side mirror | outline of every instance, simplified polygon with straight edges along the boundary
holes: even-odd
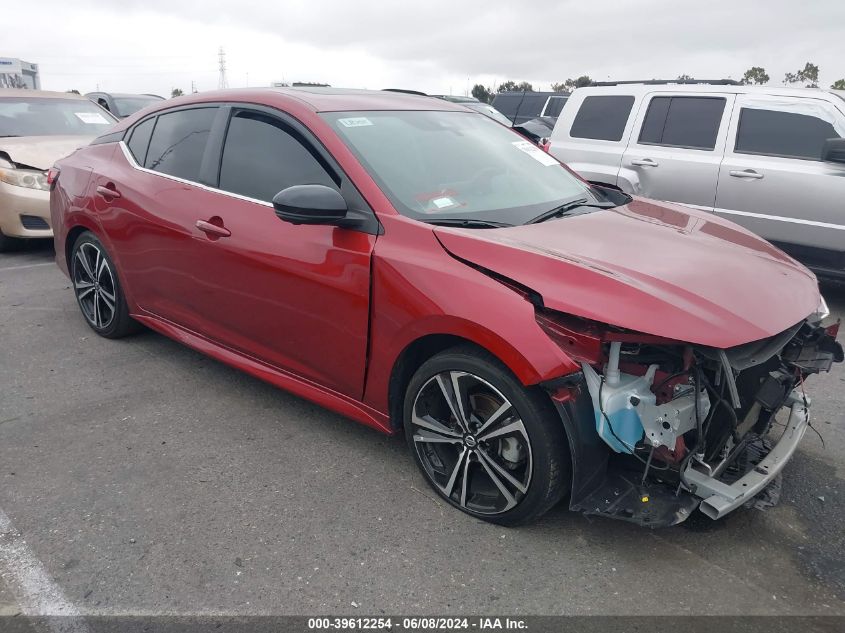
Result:
[[[832,138],[826,140],[823,146],[822,153],[822,160],[828,162],[845,163],[845,138]]]
[[[281,220],[295,224],[335,225],[342,226],[347,224],[347,204],[339,192],[329,187],[322,185],[310,184],[312,185],[297,185],[286,188],[275,195],[272,201],[276,214]]]

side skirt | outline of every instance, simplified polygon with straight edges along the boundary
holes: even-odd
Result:
[[[326,388],[311,381],[215,343],[197,333],[190,331],[164,319],[146,314],[133,314],[132,317],[149,328],[188,347],[305,399],[387,434],[395,433],[390,426],[388,415],[370,407],[350,397]]]

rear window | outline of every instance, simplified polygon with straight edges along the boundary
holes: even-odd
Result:
[[[824,143],[828,139],[841,137],[832,124],[817,117],[798,113],[760,109],[742,108],[736,142],[735,152],[817,160],[820,160]]]
[[[498,95],[494,98],[493,105],[498,111],[511,118],[516,114],[522,96],[512,95]]]
[[[714,149],[726,101],[720,97],[654,97],[651,101],[639,137],[639,143],[708,150]]]
[[[149,169],[193,181],[198,181],[203,156],[213,120],[216,114],[217,107],[182,110],[159,115],[151,139],[144,166]]]
[[[97,136],[102,134],[116,121],[112,116],[87,99],[42,98],[34,97],[14,97],[6,98],[0,97],[0,137],[50,136],[59,135],[74,135]]]
[[[570,132],[570,137],[611,141],[617,141],[621,140],[626,125],[634,103],[634,96],[604,95],[598,96],[589,96],[584,99],[572,125]]]

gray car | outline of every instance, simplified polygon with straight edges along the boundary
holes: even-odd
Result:
[[[551,135],[550,152],[586,179],[645,197],[676,202],[722,215],[773,242],[821,274],[845,278],[845,91],[818,89],[705,84],[650,84],[644,83],[582,88],[575,91],[566,103]]]

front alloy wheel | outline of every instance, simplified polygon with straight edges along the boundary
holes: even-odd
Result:
[[[517,505],[528,489],[532,472],[532,452],[529,438],[524,425],[510,401],[494,387],[478,376],[462,371],[446,371],[429,378],[415,398],[411,420],[415,449],[424,468],[442,494],[464,509],[479,514],[497,514],[508,511]]]
[[[560,499],[568,482],[569,464],[561,423],[544,394],[528,390],[517,382],[509,371],[494,358],[475,348],[467,347],[448,351],[432,358],[423,365],[411,381],[406,399],[406,435],[417,463],[430,485],[451,504],[468,513],[493,522],[509,525],[525,522],[539,516]]]

